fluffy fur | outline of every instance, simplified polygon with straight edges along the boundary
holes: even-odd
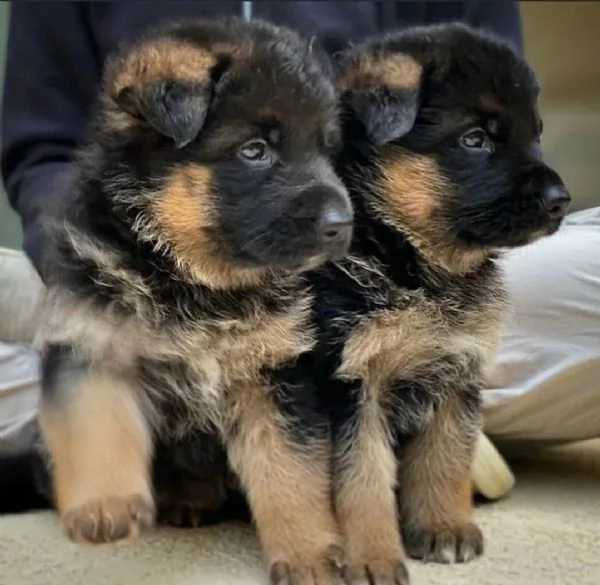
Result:
[[[311,294],[300,272],[344,255],[351,239],[352,211],[347,193],[327,157],[338,145],[337,99],[326,60],[309,44],[288,30],[263,23],[231,20],[166,26],[147,35],[109,61],[100,107],[66,192],[47,258],[49,301],[40,421],[51,462],[55,502],[69,536],[79,541],[104,542],[133,537],[154,521],[156,502],[165,518],[177,523],[201,521],[222,505],[229,487],[226,458],[249,501],[274,582],[332,582],[337,579],[342,550],[330,500],[329,422],[317,405],[316,391],[293,364],[316,343],[310,320]]]
[[[479,400],[486,369],[499,342],[501,315],[506,298],[497,261],[500,250],[528,243],[559,228],[569,197],[558,175],[541,160],[539,145],[541,125],[536,105],[538,87],[533,72],[512,49],[496,38],[453,24],[411,30],[371,40],[342,55],[338,81],[344,106],[344,148],[338,159],[338,172],[347,183],[355,209],[354,237],[348,257],[311,272],[319,345],[314,354],[322,391],[332,417],[334,440],[334,498],[337,515],[347,545],[348,575],[350,583],[404,584],[408,580],[398,519],[411,556],[441,562],[467,561],[482,553],[483,538],[472,518],[470,466],[480,418]]]
[[[67,524],[79,537],[108,540],[127,535],[152,514],[145,462],[153,450],[157,497],[162,513],[175,522],[201,519],[220,505],[228,488],[227,455],[249,499],[269,561],[273,583],[331,583],[340,579],[342,537],[346,546],[345,582],[404,585],[408,580],[401,535],[412,557],[444,562],[466,561],[482,553],[483,537],[472,519],[469,468],[480,418],[479,393],[499,339],[500,318],[507,298],[496,261],[502,249],[522,245],[558,229],[569,197],[557,174],[540,160],[536,76],[517,54],[500,41],[457,24],[408,30],[369,41],[342,55],[336,77],[343,110],[343,148],[334,156],[354,206],[355,228],[349,255],[300,276],[298,271],[340,254],[349,232],[326,237],[328,253],[316,252],[315,239],[324,244],[307,197],[308,223],[302,221],[301,207],[278,208],[272,188],[249,170],[242,180],[210,149],[239,137],[237,131],[211,129],[236,117],[211,107],[191,148],[172,148],[188,139],[179,132],[139,120],[140,98],[126,92],[121,103],[108,100],[97,133],[85,152],[68,211],[72,227],[58,238],[61,280],[55,285],[59,316],[46,364],[45,414],[47,438],[62,425],[53,453],[79,439],[62,465],[80,464],[89,476],[109,479],[86,487],[84,505],[60,506]],[[296,37],[273,27],[236,25],[236,34],[218,41],[228,55],[248,54],[231,39],[277,36],[266,63],[272,68],[281,49],[299,46]],[[348,214],[343,192],[326,160],[309,166],[334,191],[333,218]],[[335,115],[318,100],[307,109],[323,113],[324,149],[336,143]],[[291,106],[290,119],[306,127],[298,94],[284,94],[281,106]],[[333,520],[328,505],[329,425],[333,427]],[[255,222],[241,223],[241,217],[254,217],[250,193],[266,202]],[[65,434],[65,410],[77,408],[79,425]],[[98,363],[104,379],[81,377]],[[94,385],[111,389],[99,399]],[[274,97],[259,84],[255,95]],[[87,526],[82,519],[91,512],[96,524]],[[289,185],[303,182],[296,170]],[[228,56],[216,70],[237,61]],[[188,196],[192,185],[200,205]]]

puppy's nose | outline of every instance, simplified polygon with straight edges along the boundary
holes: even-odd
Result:
[[[542,204],[549,216],[553,219],[558,219],[565,216],[566,212],[571,200],[570,194],[563,185],[551,185],[544,188],[541,194],[541,198]]]
[[[326,243],[348,239],[352,231],[353,215],[351,207],[345,200],[340,198],[340,201],[331,202],[326,205],[321,215],[318,228],[321,239]]]

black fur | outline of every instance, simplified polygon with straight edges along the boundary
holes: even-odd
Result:
[[[371,87],[344,88],[344,149],[337,158],[337,169],[350,191],[355,213],[354,235],[348,258],[311,271],[309,278],[316,295],[314,313],[318,326],[319,345],[314,354],[314,369],[334,425],[334,493],[347,490],[347,483],[357,476],[356,462],[364,459],[359,430],[374,406],[381,415],[382,430],[400,463],[398,471],[399,507],[411,554],[436,560],[464,560],[481,553],[480,531],[474,526],[439,524],[440,541],[431,525],[418,524],[423,504],[404,492],[403,471],[409,452],[413,465],[433,465],[432,477],[445,478],[446,485],[422,485],[422,493],[452,490],[452,467],[461,466],[467,475],[480,418],[479,405],[487,355],[483,350],[497,334],[505,295],[497,260],[503,249],[525,244],[559,229],[569,196],[557,174],[542,161],[539,146],[540,121],[536,103],[538,87],[534,73],[509,46],[495,38],[455,24],[412,29],[371,40],[342,55],[340,65],[342,79],[361,55],[383,60],[398,53],[411,59],[423,69],[414,87],[396,88],[373,82]],[[412,311],[423,316],[407,323],[416,331],[397,340],[396,355],[424,353],[403,369],[386,372],[385,384],[375,391],[368,381],[383,374],[365,361],[368,379],[355,372],[340,373],[348,344],[362,327],[393,315],[400,320]],[[450,412],[457,432],[449,431],[446,444],[433,444],[419,457],[414,450],[429,429]],[[472,127],[487,129],[494,153],[466,149],[459,138]],[[557,212],[547,213],[544,200],[550,187],[558,189],[563,199]],[[427,166],[414,166],[405,183],[386,180],[386,173],[397,172],[417,160]],[[454,523],[442,500],[431,514]],[[370,497],[373,507],[377,498],[366,489],[357,495],[356,509],[366,509],[369,502],[359,503],[360,497]],[[420,196],[429,216],[407,211]],[[377,332],[363,343],[365,356],[379,340]],[[462,335],[480,339],[481,352],[475,342],[461,350]],[[382,339],[401,334],[391,326],[379,333]],[[368,545],[352,544],[357,534],[345,533],[350,549]],[[364,525],[365,533],[375,534],[378,528]],[[372,562],[379,563],[381,551],[374,550]],[[371,485],[379,481],[371,476],[360,485]]]
[[[245,515],[235,476],[254,483],[250,497],[274,502],[281,488],[294,494],[297,485],[280,486],[256,474],[255,468],[277,476],[278,465],[306,466],[306,485],[318,495],[296,494],[294,502],[280,502],[280,513],[256,518],[258,530],[282,532],[270,524],[303,521],[306,514],[316,517],[318,539],[307,534],[307,558],[295,558],[292,550],[304,533],[303,527],[285,526],[290,542],[278,544],[278,561],[294,572],[301,561],[329,574],[338,569],[326,559],[338,550],[333,520],[329,521],[328,467],[329,424],[316,390],[305,380],[305,370],[292,366],[314,343],[309,317],[310,291],[301,271],[345,254],[350,241],[352,210],[345,187],[335,173],[328,155],[339,146],[338,104],[329,66],[311,44],[287,30],[260,22],[229,20],[165,26],[128,46],[108,62],[100,103],[49,228],[54,236],[44,259],[50,306],[47,345],[43,368],[42,425],[49,419],[45,440],[68,427],[69,406],[77,400],[81,385],[99,373],[136,390],[132,394],[139,418],[149,418],[153,445],[153,484],[160,515],[181,503],[187,511],[175,510],[178,523],[213,522],[230,514]],[[153,505],[147,493],[126,504],[144,507],[132,517],[102,516],[102,506],[131,494],[114,494],[103,504],[102,496],[91,495],[97,530],[88,521],[89,513],[66,499],[63,520],[72,537],[87,540],[115,540],[128,534],[129,522],[149,523]],[[216,483],[212,496],[227,491],[219,507],[199,511],[203,503],[184,499],[187,485]],[[256,165],[254,147],[244,150],[251,140],[260,140],[267,153]],[[266,436],[272,455],[250,446]],[[235,443],[234,475],[228,470],[227,457]],[[199,69],[190,73],[188,66],[195,58]],[[191,61],[179,64],[178,51]],[[168,60],[174,50],[176,65]],[[62,450],[70,449],[63,437]]]

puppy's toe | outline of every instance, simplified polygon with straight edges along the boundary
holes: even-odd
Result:
[[[408,570],[405,563],[401,561],[394,560],[386,562],[378,561],[373,561],[367,564],[360,563],[349,567],[346,573],[346,579],[349,585],[409,585],[410,581]]]
[[[181,528],[188,528],[213,525],[221,521],[223,515],[220,510],[205,509],[196,507],[192,505],[183,504],[179,506],[167,506],[159,508],[159,521],[163,524]]]
[[[226,493],[224,481],[220,478],[212,480],[199,480],[187,479],[180,485],[171,485],[159,491],[159,522],[178,527],[195,527],[214,524],[223,519],[224,513],[223,509],[226,499]]]
[[[478,526],[471,523],[461,527],[440,529],[411,529],[404,534],[406,548],[411,557],[426,562],[434,562],[447,564],[468,562],[483,554],[484,542],[482,533]]]
[[[270,579],[271,585],[345,585],[344,573],[345,565],[345,555],[343,549],[337,545],[331,545],[322,553],[318,554],[312,559],[284,561],[275,562],[270,568]]]
[[[100,544],[135,538],[144,530],[150,527],[154,521],[154,504],[143,496],[137,494],[123,497],[115,496],[90,500],[79,506],[68,509],[62,515],[62,521],[69,538],[75,541],[93,544]]]

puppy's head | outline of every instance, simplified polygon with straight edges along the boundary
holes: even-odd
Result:
[[[376,168],[376,187],[372,189],[371,204],[383,220],[405,232],[431,259],[459,272],[468,270],[497,249],[522,245],[557,230],[565,214],[570,197],[559,175],[543,161],[540,149],[541,120],[537,107],[538,87],[534,73],[508,44],[458,23],[417,28],[369,42],[352,50],[341,59],[338,81],[345,106],[349,110],[348,139],[369,147],[363,151]]]
[[[139,237],[164,249],[205,284],[216,287],[241,286],[258,282],[271,269],[298,271],[344,254],[351,236],[352,210],[345,188],[334,172],[328,157],[341,138],[337,118],[337,98],[327,61],[312,45],[289,30],[259,22],[247,23],[234,20],[166,26],[131,46],[107,63],[101,137],[104,173],[126,218]]]

